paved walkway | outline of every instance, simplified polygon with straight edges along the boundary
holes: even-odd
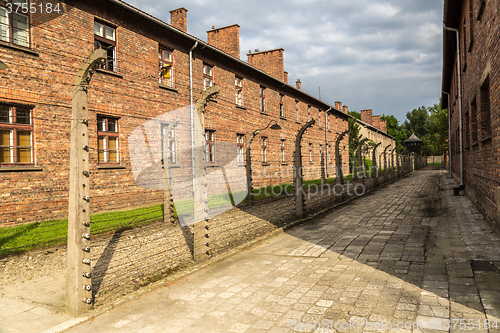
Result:
[[[414,174],[292,230],[251,249],[190,275],[171,285],[154,291],[70,330],[76,332],[328,332],[458,332],[465,329],[474,332],[500,332],[492,327],[500,325],[500,240],[474,210],[466,198],[452,196],[453,182],[442,172],[425,170]]]
[[[64,294],[58,286],[62,285],[64,262],[43,275],[8,286],[0,286],[0,333],[23,332],[59,332],[71,326],[70,332],[345,332],[462,332],[467,328],[471,332],[488,332],[488,328],[500,325],[500,239],[477,214],[465,197],[452,197],[454,183],[443,172],[426,170],[418,172],[352,202],[250,249],[121,305],[78,326],[74,326],[81,318],[73,318],[61,312],[64,304]],[[29,266],[34,259],[28,256],[25,264]]]

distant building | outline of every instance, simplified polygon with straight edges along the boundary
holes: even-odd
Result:
[[[406,148],[407,151],[413,152],[418,154],[421,155],[421,148],[423,141],[420,139],[413,133],[408,139],[404,141]]]
[[[489,0],[444,0],[444,9],[442,96],[441,107],[448,108],[450,125],[449,138],[449,146],[452,174],[466,194],[489,219],[498,227],[500,223],[500,25],[499,17],[500,2]]]

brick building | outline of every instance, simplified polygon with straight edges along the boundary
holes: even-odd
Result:
[[[500,221],[500,24],[499,20],[500,6],[499,1],[481,0],[460,0],[454,1],[444,0],[443,68],[441,108],[448,108],[450,125],[449,142],[452,175],[484,214],[498,225]]]
[[[381,120],[381,115],[373,115],[373,109],[368,109],[366,110],[361,110],[361,121],[357,121],[360,126],[360,134],[363,138],[367,138],[375,143],[380,143],[377,149],[376,153],[377,159],[377,163],[380,168],[384,168],[383,161],[383,154],[384,150],[388,145],[387,152],[388,152],[396,147],[396,142],[394,138],[387,133],[387,123],[385,120]],[[367,158],[372,159],[372,151],[369,151],[366,155]]]
[[[42,0],[37,2],[37,11],[25,14],[9,12],[13,1],[0,1],[0,60],[9,67],[0,73],[0,226],[67,217],[72,90],[76,74],[85,58],[97,48],[107,49],[107,61],[94,74],[88,88],[89,108],[91,203],[93,212],[123,209],[163,202],[163,191],[138,187],[132,171],[127,141],[131,133],[149,120],[190,105],[210,86],[220,86],[220,93],[206,105],[205,120],[207,142],[231,142],[238,146],[237,154],[243,157],[241,149],[252,132],[265,127],[275,120],[283,130],[277,131],[267,130],[260,132],[251,145],[253,169],[260,177],[254,177],[256,187],[292,181],[292,157],[296,133],[308,120],[315,119],[317,123],[304,134],[302,151],[306,178],[319,178],[320,152],[325,148],[325,137],[330,141],[347,128],[348,114],[300,90],[300,80],[293,86],[289,84],[283,61],[283,49],[248,53],[248,62],[239,60],[239,25],[208,30],[207,42],[187,34],[187,9],[181,8],[171,11],[171,26],[119,0],[60,1],[56,4]],[[328,148],[330,170],[334,170],[333,148]],[[347,149],[342,160],[346,169],[349,162]],[[170,140],[175,150],[175,137]],[[342,143],[347,146],[348,140],[346,136]]]

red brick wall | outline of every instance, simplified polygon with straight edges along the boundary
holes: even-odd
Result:
[[[142,189],[135,185],[128,149],[128,138],[132,131],[149,119],[189,105],[189,61],[188,52],[193,43],[182,39],[167,29],[159,27],[112,4],[103,13],[101,4],[94,1],[74,1],[75,7],[63,4],[65,14],[34,14],[32,34],[34,45],[31,51],[24,52],[0,44],[0,57],[10,68],[0,73],[0,102],[34,106],[35,165],[40,171],[6,171],[5,166],[0,166],[0,226],[63,218],[67,216],[67,204],[69,177],[69,145],[71,129],[71,100],[75,75],[85,57],[94,50],[93,17],[104,20],[116,26],[118,70],[116,75],[99,71],[93,76],[89,88],[89,136],[91,151],[90,169],[91,189],[91,204],[93,212],[107,211],[161,203],[163,199],[163,191]],[[288,88],[284,98],[285,120],[279,117],[279,87],[267,82],[259,82],[248,69],[231,69],[222,58],[212,58],[202,50],[195,50],[196,59],[193,63],[194,101],[199,97],[203,89],[202,61],[211,61],[214,65],[214,83],[222,89],[213,102],[208,103],[205,116],[206,128],[216,130],[216,142],[236,142],[236,133],[245,134],[246,141],[254,130],[266,127],[274,119],[283,127],[281,131],[265,130],[252,142],[252,159],[255,171],[254,186],[291,182],[293,174],[291,170],[295,136],[307,119],[307,104],[313,103],[304,95]],[[119,117],[119,141],[120,169],[102,169],[97,162],[97,115]],[[160,45],[173,50],[174,72],[174,89],[161,88],[158,83],[158,50]],[[324,127],[320,130],[317,124],[305,132],[303,145],[313,144],[315,164],[307,165],[309,171],[319,169],[319,145],[324,143]],[[348,127],[346,118],[332,113],[328,140],[335,140],[336,132]],[[234,85],[235,74],[244,78],[244,108],[235,106]],[[283,78],[282,51],[276,51],[271,59],[273,75]],[[268,165],[262,165],[260,139],[264,135],[268,136]],[[259,89],[262,84],[266,87],[267,114],[261,114],[259,106]],[[286,139],[286,162],[281,164],[281,138]],[[295,120],[295,100],[299,101],[299,124]],[[303,148],[303,160],[308,161],[308,149]],[[318,115],[318,106],[312,105],[314,118]],[[344,164],[348,166],[348,158],[344,158]],[[313,173],[305,171],[306,178]],[[331,165],[336,165],[332,156]]]
[[[500,185],[500,50],[500,26],[496,23],[500,9],[500,3],[496,1],[486,1],[482,15],[478,20],[478,15],[481,1],[472,1],[472,22],[469,15],[469,2],[464,1],[461,11],[459,30],[460,35],[462,95],[462,106],[464,153],[464,173],[466,193],[490,219],[500,223],[500,208],[497,204],[497,190]],[[459,118],[458,81],[456,73],[456,63],[454,63],[451,84],[449,111],[451,115],[451,127],[450,146],[452,154],[452,169],[455,179],[460,180]],[[484,101],[480,88],[489,76],[489,92],[491,136],[486,136],[481,133],[481,123],[485,118],[481,113],[481,106]],[[477,140],[473,140],[473,122],[477,124]],[[472,118],[474,105],[477,110],[476,118]],[[449,35],[455,40],[455,33]]]
[[[361,110],[361,120],[366,123],[372,125],[372,110],[370,109],[366,110]]]
[[[240,59],[239,30],[239,25],[236,24],[226,27],[214,29],[207,31],[208,43],[213,46],[216,47],[234,57]]]
[[[250,53],[247,54],[248,58],[248,63],[253,66],[265,72],[282,81],[284,81],[284,62],[283,55],[284,49],[281,48],[272,50]]]

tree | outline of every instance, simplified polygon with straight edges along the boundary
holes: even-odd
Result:
[[[350,118],[348,119],[349,139],[349,159],[351,164],[356,162],[356,151],[358,147],[359,142],[361,138],[359,125],[356,120],[357,119],[361,119],[361,114],[355,111],[350,111],[347,113],[355,118],[355,119]]]
[[[418,137],[423,140],[423,138],[427,137],[429,133],[429,122],[428,124],[429,112],[425,106],[421,106],[420,108],[414,109],[406,114],[407,121],[406,119],[403,125],[406,132],[407,138],[414,133]]]
[[[406,132],[401,125],[400,125],[398,120],[392,115],[386,115],[384,113],[380,120],[385,120],[387,123],[387,133],[395,138],[396,142],[396,145],[398,149],[405,149],[404,141],[409,137],[406,136]]]

